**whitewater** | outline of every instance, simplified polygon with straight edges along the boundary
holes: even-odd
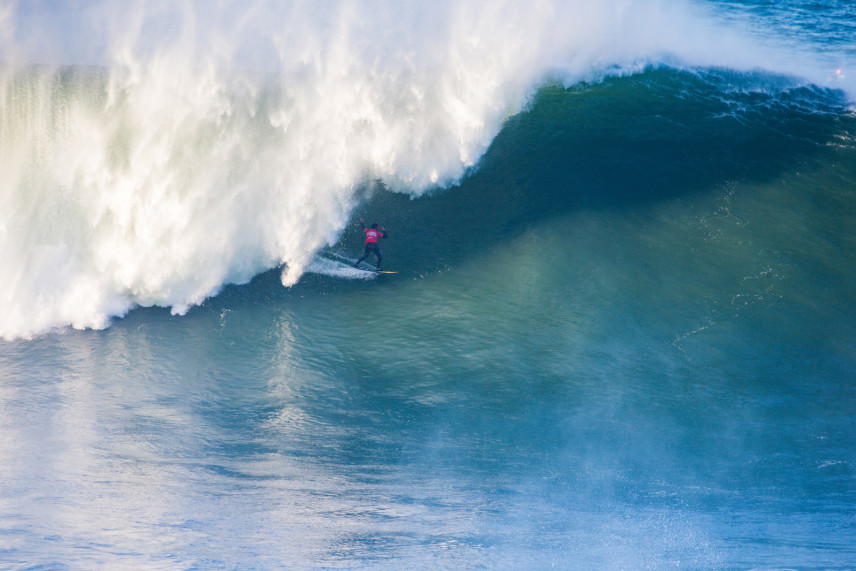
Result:
[[[297,283],[319,251],[339,241],[356,207],[381,189],[417,196],[453,186],[475,167],[508,118],[525,109],[540,86],[592,83],[665,65],[680,69],[726,68],[740,71],[761,70],[782,77],[773,90],[809,82],[854,93],[852,79],[810,47],[792,53],[774,31],[761,38],[738,14],[714,19],[709,6],[677,1],[537,2],[376,3],[363,1],[273,3],[143,2],[63,4],[36,2],[6,4],[0,17],[3,60],[0,95],[0,166],[4,174],[0,199],[0,337],[28,337],[63,327],[100,329],[137,306],[163,306],[181,315],[231,284],[240,284],[271,268],[280,267],[284,287]]]

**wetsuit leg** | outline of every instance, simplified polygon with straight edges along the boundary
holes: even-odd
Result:
[[[379,248],[376,244],[371,243],[366,245],[364,255],[355,263],[354,267],[358,267],[361,262],[367,259],[370,253],[374,253],[377,259],[377,269],[380,270],[382,257]]]
[[[361,262],[367,259],[368,256],[371,251],[370,247],[367,245],[364,252],[363,256],[360,258],[358,260],[354,265],[355,268],[358,267]]]

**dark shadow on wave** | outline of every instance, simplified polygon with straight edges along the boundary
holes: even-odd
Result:
[[[546,218],[581,209],[620,209],[710,190],[730,181],[768,181],[817,155],[836,134],[848,128],[843,93],[807,87],[793,88],[778,85],[784,78],[714,71],[700,75],[661,68],[634,76],[568,89],[549,87],[541,89],[529,110],[509,119],[480,163],[459,186],[414,200],[399,194],[381,191],[355,214],[378,220],[390,230],[391,239],[384,243],[385,266],[412,273],[433,271],[452,266],[488,247],[517,235]],[[361,231],[354,225],[336,247],[357,254],[361,249]]]
[[[414,199],[379,187],[355,214],[353,224],[333,249],[356,259],[363,251],[363,237],[357,219],[376,220],[390,231],[390,239],[381,241],[385,268],[401,271],[399,275],[382,277],[385,284],[450,268],[512,238],[545,220],[581,209],[619,210],[715,189],[730,182],[762,182],[782,175],[815,158],[835,135],[854,128],[842,93],[814,88],[788,88],[783,78],[716,71],[699,74],[662,69],[575,88],[547,87],[540,90],[529,110],[510,118],[481,161],[458,186]],[[202,306],[214,309],[239,304],[263,304],[365,289],[376,292],[377,281],[350,281],[306,273],[296,287],[282,288],[279,267],[256,276],[249,285],[229,285]]]

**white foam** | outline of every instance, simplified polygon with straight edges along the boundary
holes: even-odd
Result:
[[[456,182],[480,158],[508,115],[519,112],[538,83],[550,78],[573,82],[617,69],[631,69],[674,57],[691,64],[760,65],[765,54],[747,55],[744,41],[708,23],[683,2],[577,1],[378,2],[367,0],[308,2],[109,1],[66,8],[35,0],[0,9],[0,45],[7,61],[0,78],[0,269],[0,336],[10,338],[33,335],[55,327],[99,328],[136,305],[164,305],[179,314],[217,292],[226,283],[243,283],[259,272],[284,264],[283,285],[296,283],[320,249],[337,241],[367,180],[382,179],[392,189],[415,194]],[[63,71],[57,64],[96,66]]]
[[[378,277],[377,273],[360,269],[354,268],[353,265],[319,256],[317,256],[308,264],[305,271],[308,273],[312,273],[350,280],[369,280]]]

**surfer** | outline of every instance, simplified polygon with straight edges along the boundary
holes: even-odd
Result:
[[[378,223],[372,223],[371,227],[367,228],[364,223],[364,219],[360,218],[360,224],[366,236],[365,251],[363,255],[354,265],[355,268],[372,253],[377,257],[377,271],[381,271],[381,266],[382,256],[379,248],[378,241],[378,237],[387,238],[387,233],[383,227],[378,228]]]

